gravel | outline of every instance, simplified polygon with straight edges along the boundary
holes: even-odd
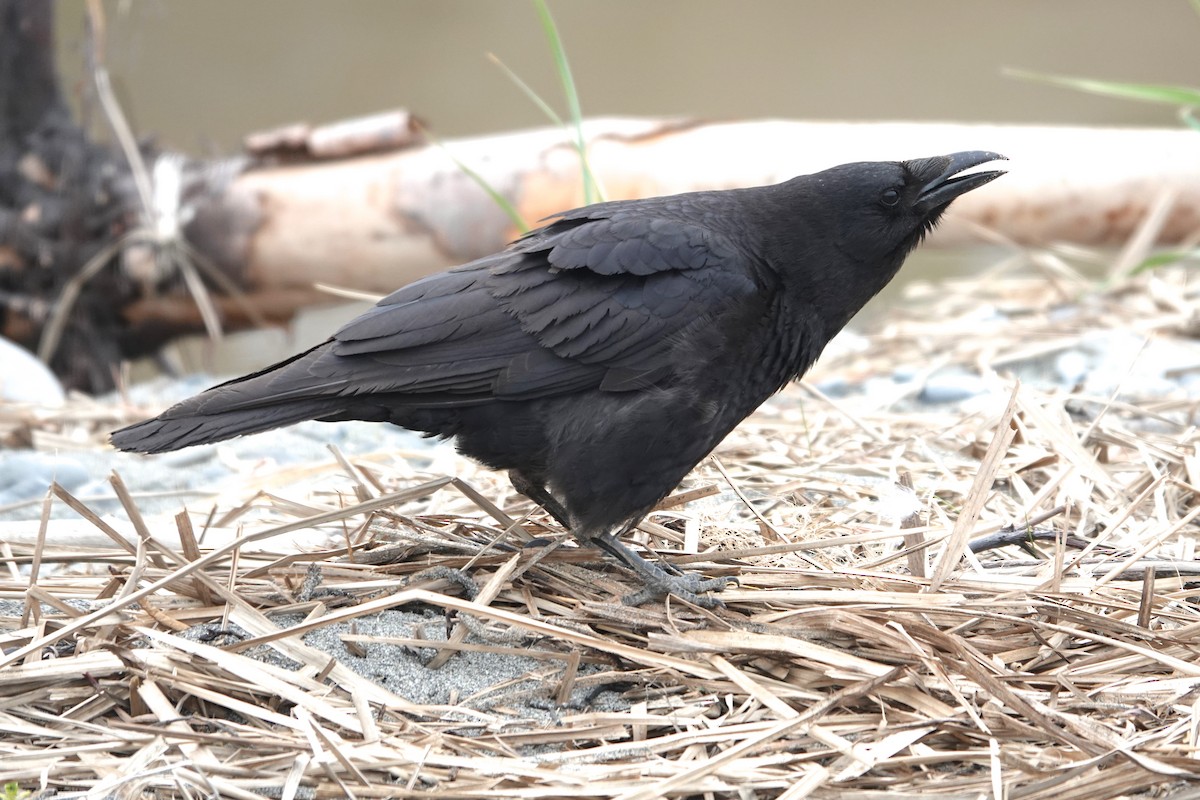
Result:
[[[273,467],[330,461],[332,446],[349,456],[398,448],[431,453],[451,446],[394,426],[363,422],[331,423],[308,422],[266,433],[164,454],[147,456],[108,449],[58,454],[16,450],[6,452],[0,463],[0,520],[37,519],[48,484],[56,480],[99,513],[126,518],[108,479],[116,470],[135,497],[143,514],[174,513],[191,500],[195,503],[215,492],[238,489],[250,471],[264,472]],[[156,408],[180,400],[220,381],[209,376],[195,375],[177,380],[160,379],[132,388],[128,397],[133,403]]]
[[[11,450],[0,461],[0,520],[37,519],[48,482],[57,481],[104,515],[123,516],[107,478],[115,469],[134,493],[143,514],[174,513],[189,502],[203,502],[212,491],[243,489],[251,466],[273,467],[329,460],[331,444],[347,455],[401,449],[435,458],[449,446],[393,426],[365,423],[322,424],[313,422],[210,446],[150,457],[107,450],[61,454]],[[553,704],[561,665],[554,660],[499,653],[460,652],[437,671],[426,666],[437,650],[375,642],[361,654],[347,650],[341,637],[350,627],[333,624],[305,634],[305,641],[370,679],[415,702],[436,705],[459,705],[479,711],[495,708],[550,724],[570,707],[623,707],[619,687],[577,688],[566,708]],[[1098,330],[1084,334],[1075,345],[1002,367],[1028,385],[1066,392],[1080,391],[1104,399],[1117,390],[1136,397],[1200,394],[1200,345],[1184,340],[1146,339],[1131,332]],[[836,377],[818,386],[829,396],[874,407],[916,412],[968,408],[1008,396],[1008,383],[954,365],[928,375],[917,365],[898,365],[890,376]],[[405,608],[356,619],[354,632],[386,638],[445,639],[447,626],[444,614],[435,609]],[[218,381],[203,375],[176,380],[159,380],[133,388],[130,400],[148,407],[158,407],[190,395]],[[859,352],[866,344],[853,332],[836,339],[827,358]],[[19,614],[18,605],[0,603],[0,617]],[[277,616],[274,620],[285,628],[301,620]],[[470,731],[474,717],[464,712],[463,731]],[[797,403],[795,394],[776,399],[776,403]],[[56,503],[55,516],[74,514]],[[55,398],[52,388],[43,387],[48,404]],[[593,670],[581,667],[581,679]]]
[[[252,464],[264,468],[329,460],[331,445],[348,455],[395,449],[429,453],[431,460],[448,445],[393,426],[370,423],[306,423],[262,434],[156,456],[142,456],[107,450],[58,454],[23,451],[9,452],[0,462],[0,519],[36,519],[48,483],[56,480],[101,513],[124,517],[107,478],[115,469],[137,497],[143,514],[175,512],[190,500],[198,503],[212,492],[239,488]],[[1039,389],[1081,392],[1104,400],[1118,390],[1133,398],[1200,394],[1200,344],[1188,340],[1160,338],[1148,340],[1131,331],[1091,330],[1082,335],[1074,346],[1003,366],[1002,370]],[[890,376],[865,376],[857,381],[838,375],[817,385],[827,396],[903,412],[944,411],[957,407],[967,410],[1007,397],[1010,390],[1006,383],[982,376],[960,366],[949,366],[925,377],[919,365],[898,364]],[[157,407],[188,397],[220,381],[208,375],[192,375],[178,380],[158,379],[132,388],[129,400],[148,407]],[[865,338],[849,330],[834,338],[823,358],[827,360],[851,356],[869,346]],[[781,396],[776,403],[795,402]]]

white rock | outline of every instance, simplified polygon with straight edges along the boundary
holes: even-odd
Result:
[[[63,405],[66,396],[61,384],[49,369],[33,354],[7,339],[0,337],[0,402],[27,404],[45,407],[57,407]]]

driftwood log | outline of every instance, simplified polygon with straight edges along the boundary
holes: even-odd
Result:
[[[439,269],[497,250],[521,231],[463,166],[497,189],[529,223],[582,202],[580,164],[569,135],[555,128],[436,143],[426,142],[419,124],[402,111],[320,128],[299,125],[246,137],[246,155],[220,162],[197,161],[138,142],[120,148],[99,144],[70,116],[54,69],[51,4],[32,0],[0,0],[0,333],[42,355],[68,386],[94,392],[111,388],[119,361],[152,353],[177,335],[286,322],[300,308],[333,300],[320,284],[379,294]],[[915,157],[966,149],[990,149],[1010,156],[1010,175],[987,190],[964,198],[930,240],[936,246],[987,240],[1035,246],[1057,241],[1103,246],[1121,246],[1150,218],[1159,244],[1191,243],[1200,225],[1200,137],[1189,131],[935,124],[768,121],[713,123],[680,120],[595,119],[584,125],[589,161],[608,199],[770,183],[846,161]],[[119,111],[100,103],[121,142]]]

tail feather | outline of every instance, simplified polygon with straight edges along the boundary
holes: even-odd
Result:
[[[329,349],[327,342],[251,374],[228,381],[178,403],[154,418],[114,431],[110,437],[112,444],[120,450],[145,453],[161,453],[265,431],[303,421],[336,415],[343,411],[347,401],[333,393],[322,395],[318,387],[304,394],[295,391],[294,384],[310,377],[312,367]]]
[[[343,403],[336,398],[313,398],[282,403],[278,405],[202,414],[173,413],[174,408],[157,417],[117,430],[111,434],[112,444],[120,450],[144,453],[162,453],[200,444],[218,442],[239,436],[261,432],[303,421],[337,415],[342,409]]]

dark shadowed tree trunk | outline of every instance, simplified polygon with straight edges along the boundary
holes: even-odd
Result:
[[[36,0],[0,0],[0,333],[34,351],[54,303],[71,277],[130,223],[124,177],[128,174],[118,157],[94,143],[74,121],[61,93],[54,65],[53,3]],[[69,387],[101,389],[112,386],[111,369],[128,347],[118,311],[134,290],[114,272],[100,273],[81,297],[50,365]]]

